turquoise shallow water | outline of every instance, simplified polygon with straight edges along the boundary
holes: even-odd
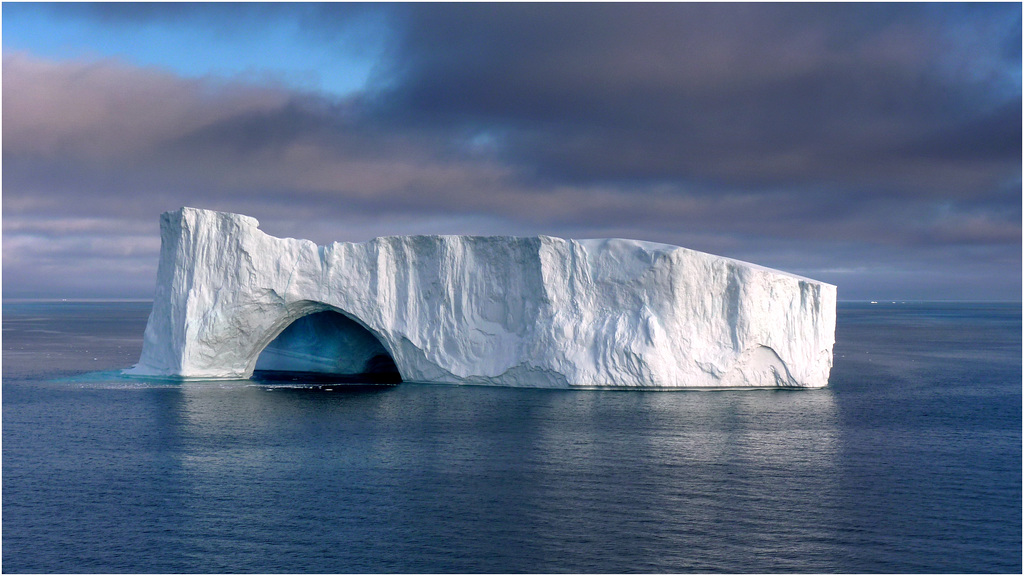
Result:
[[[561,391],[405,384],[391,387],[319,388],[238,381],[177,383],[124,379],[117,371],[137,361],[148,303],[5,303],[3,309],[3,571],[13,572],[1021,572],[1021,309],[1019,305],[911,304],[840,304],[835,365],[828,389],[804,391]]]

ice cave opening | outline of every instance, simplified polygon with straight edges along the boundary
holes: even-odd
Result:
[[[331,310],[326,310],[300,317],[287,327],[265,347],[258,357],[252,379],[264,382],[295,382],[312,384],[355,383],[378,384],[397,384],[401,382],[401,376],[392,357],[377,337],[365,327],[341,313]]]

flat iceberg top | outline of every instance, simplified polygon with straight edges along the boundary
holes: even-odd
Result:
[[[575,240],[588,248],[598,249],[609,242],[620,242],[651,252],[670,252],[680,250],[702,255],[709,258],[716,258],[742,266],[750,267],[750,268],[787,276],[804,281],[825,284],[819,281],[788,272],[767,267],[741,260],[712,254],[670,244],[650,241],[618,238],[589,238]]]
[[[464,235],[421,234],[417,235],[386,235],[359,242],[334,242],[330,244],[365,244],[383,240],[404,238],[413,239],[452,241],[515,242],[527,241],[531,239],[549,239],[576,242],[590,250],[595,251],[605,249],[611,244],[643,251],[664,253],[681,250],[711,258],[715,258],[756,269],[787,276],[810,282],[823,283],[803,276],[741,260],[713,254],[666,243],[614,237],[608,238],[592,238],[570,239],[549,235],[527,236],[505,235]],[[181,211],[195,211],[196,213],[211,212],[225,218],[232,218],[258,229],[260,224],[257,219],[249,216],[184,207]]]
[[[814,387],[827,385],[834,339],[836,287],[749,263],[661,243],[614,238],[573,240],[550,237],[420,235],[379,237],[363,242],[337,242],[320,246],[310,241],[268,236],[251,217],[187,207],[161,216],[162,246],[155,301],[136,373],[188,377],[248,377],[266,346],[298,319],[327,310],[351,319],[306,328],[311,337],[288,339],[295,347],[313,342],[333,355],[352,355],[346,360],[317,357],[316,365],[359,367],[370,361],[359,354],[388,355],[404,380],[513,386],[658,388],[774,386]],[[283,349],[278,341],[273,348],[278,358],[310,357],[317,351]]]

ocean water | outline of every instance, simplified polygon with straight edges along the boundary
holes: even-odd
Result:
[[[415,384],[325,389],[244,381],[173,383],[124,379],[117,372],[137,361],[149,303],[7,303],[3,304],[2,568],[4,572],[998,572],[1020,573],[1022,566],[1022,397],[1021,308],[1019,304],[840,304],[834,369],[827,389],[657,392],[512,389]]]

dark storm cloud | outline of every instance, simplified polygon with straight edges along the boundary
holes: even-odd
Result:
[[[252,2],[78,2],[72,3],[38,3],[39,7],[48,9],[54,17],[63,18],[85,19],[109,25],[137,25],[184,22],[190,25],[201,25],[224,29],[255,25],[260,28],[284,21],[297,21],[312,30],[318,29],[329,34],[337,26],[359,16],[388,9],[371,4],[350,2],[322,4],[308,3]]]
[[[269,233],[332,241],[399,233],[472,233],[625,236],[673,243],[780,267],[854,288],[843,297],[867,296],[873,284],[924,296],[1013,297],[1020,292],[1021,155],[1020,6],[846,5],[482,5],[359,6],[230,6],[238,21],[293,17],[314,37],[327,39],[356,13],[383,9],[396,34],[370,88],[345,98],[234,79],[191,79],[114,60],[53,62],[14,52],[4,55],[4,284],[45,285],[45,270],[114,270],[116,261],[152,275],[158,244],[137,230],[154,228],[158,212],[189,205],[253,214]],[[227,7],[130,5],[74,6],[88,17],[130,23],[183,19],[224,20]]]
[[[1011,98],[988,113],[981,113],[952,127],[943,127],[928,133],[923,137],[911,143],[900,151],[900,155],[909,158],[931,159],[939,161],[966,162],[974,161],[1012,164],[1020,159],[1022,151],[1021,143],[1022,101],[1019,94],[1015,99]]]
[[[1006,95],[1002,78],[973,78],[986,68],[999,67],[1005,49],[1001,38],[972,38],[969,51],[950,48],[951,25],[969,30],[970,24],[949,24],[953,16],[934,6],[790,5],[541,5],[415,7],[393,71],[396,80],[387,113],[410,121],[501,130],[510,157],[554,177],[568,180],[681,179],[756,186],[822,181],[861,184],[901,179],[909,189],[920,172],[917,160],[933,150],[936,137],[950,140],[943,162],[955,162],[973,174],[976,162],[995,163],[990,172],[956,184],[978,190],[1013,168],[1020,155],[1019,93]],[[1019,10],[977,14],[986,24],[1008,17],[1018,25],[1001,31],[1012,38],[1019,33]],[[945,177],[914,188],[943,188]],[[985,154],[973,144],[987,142]]]

